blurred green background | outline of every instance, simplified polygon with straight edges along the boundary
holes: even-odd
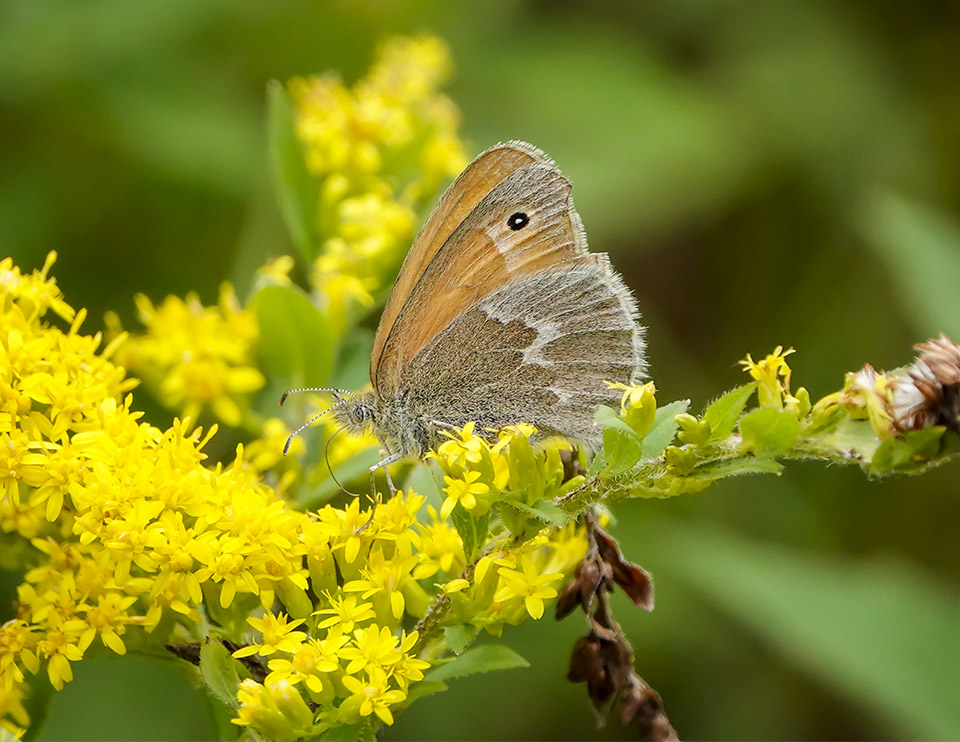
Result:
[[[435,32],[451,43],[458,71],[448,91],[462,109],[471,154],[499,140],[522,137],[547,150],[570,177],[593,248],[608,252],[639,298],[648,328],[651,366],[661,401],[689,396],[695,409],[744,379],[736,359],[793,345],[794,383],[821,397],[866,361],[885,369],[910,362],[912,344],[944,330],[960,339],[960,108],[960,5],[942,2],[774,0],[545,0],[541,2],[137,0],[6,0],[0,8],[0,244],[25,270],[40,266],[48,249],[61,253],[55,272],[71,304],[90,308],[89,332],[114,308],[130,326],[135,291],[153,298],[195,290],[210,304],[226,277],[244,287],[265,256],[292,251],[270,192],[264,141],[264,94],[266,81],[337,68],[349,82],[367,68],[377,40],[394,33]],[[618,613],[636,648],[638,670],[661,694],[680,737],[691,739],[960,739],[960,562],[957,551],[960,470],[955,463],[920,478],[869,482],[858,471],[793,464],[784,476],[725,481],[702,495],[625,505],[615,532],[628,555],[655,573],[658,609],[648,616],[621,604]],[[460,681],[448,692],[419,702],[385,736],[391,740],[631,738],[614,723],[597,732],[583,688],[564,681],[568,651],[585,626],[574,615],[560,625],[548,619],[505,635],[533,667]],[[201,697],[169,665],[105,660],[78,665],[78,680],[57,697],[42,739],[207,739],[214,734]]]

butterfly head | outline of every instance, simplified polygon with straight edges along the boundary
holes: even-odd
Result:
[[[377,408],[374,392],[366,392],[355,396],[342,397],[332,406],[331,411],[335,419],[342,428],[355,435],[362,435],[375,426],[377,415]]]
[[[342,429],[346,429],[355,434],[361,434],[365,432],[374,424],[376,414],[375,396],[372,391],[357,395],[346,390],[334,388],[325,388],[305,387],[285,391],[280,400],[281,407],[289,395],[302,392],[323,392],[331,394],[334,398],[335,402],[326,409],[315,415],[293,432],[288,438],[282,453],[286,455],[294,438],[304,430],[325,415],[331,413]]]

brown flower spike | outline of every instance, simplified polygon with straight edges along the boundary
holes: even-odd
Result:
[[[575,644],[567,678],[573,682],[585,682],[592,702],[599,715],[598,722],[604,724],[604,713],[618,702],[620,725],[635,725],[642,737],[658,742],[669,742],[678,739],[664,712],[659,695],[634,671],[632,648],[612,615],[608,596],[618,585],[637,606],[651,611],[653,607],[653,585],[649,574],[639,566],[625,560],[615,540],[600,527],[592,511],[588,511],[585,517],[590,547],[584,560],[578,565],[574,579],[568,584],[558,599],[556,611],[557,618],[561,619],[580,606],[589,619],[590,631]]]

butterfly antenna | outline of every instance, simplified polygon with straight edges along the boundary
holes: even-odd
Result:
[[[315,415],[295,430],[288,438],[283,449],[283,455],[286,456],[294,438],[311,425],[332,410],[337,405],[334,405]]]
[[[353,393],[348,390],[336,388],[324,388],[303,387],[286,390],[282,395],[279,403],[282,407],[289,395],[304,392],[323,392],[332,393],[339,396],[345,395],[350,398],[354,397]]]
[[[329,448],[332,441],[344,428],[338,428],[326,441],[324,454],[329,473],[336,484],[344,493],[353,497],[359,497],[359,495],[346,489],[337,478],[330,463],[329,456]]]

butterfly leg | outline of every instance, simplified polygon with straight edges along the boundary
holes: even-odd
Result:
[[[369,526],[373,519],[375,513],[376,507],[380,502],[380,497],[376,487],[375,477],[378,470],[383,469],[386,475],[391,494],[397,492],[389,475],[388,466],[404,457],[402,454],[393,454],[388,456],[369,468],[371,487],[371,492],[372,506],[369,520],[357,530],[357,534],[361,533]]]
[[[397,489],[394,483],[387,467],[384,467],[384,472],[388,486],[392,496],[396,494],[398,490]]]

